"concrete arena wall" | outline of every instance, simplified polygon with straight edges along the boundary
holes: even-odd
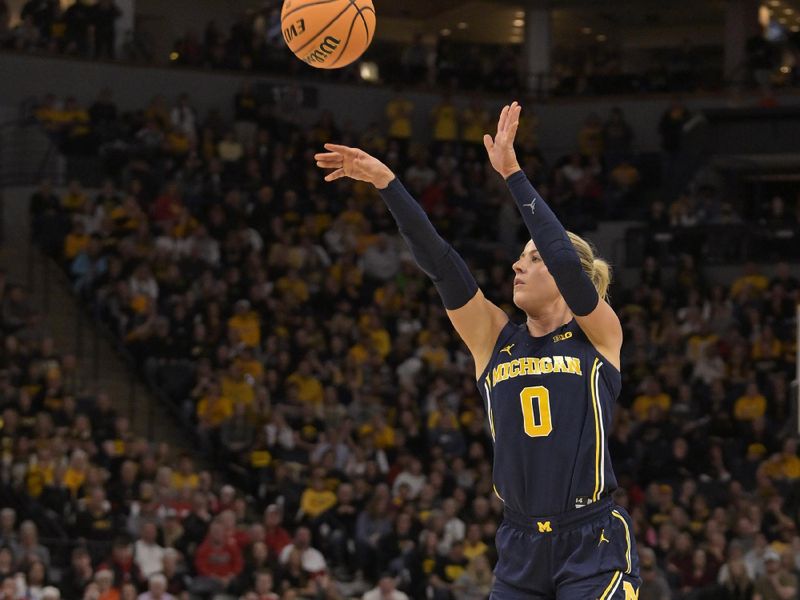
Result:
[[[154,94],[161,93],[173,98],[182,91],[189,91],[196,107],[202,112],[215,107],[230,115],[233,94],[244,77],[237,74],[81,61],[62,58],[7,54],[0,54],[0,103],[11,106],[51,91],[59,95],[74,95],[83,103],[90,103],[102,87],[110,86],[121,109],[132,109],[144,106]],[[638,151],[657,151],[659,144],[657,122],[669,100],[667,96],[658,97],[596,98],[557,100],[533,106],[539,115],[540,146],[549,159],[574,149],[577,131],[588,113],[595,111],[604,116],[614,106],[621,106],[637,135],[636,144]],[[277,77],[255,77],[251,79],[280,83],[296,83],[318,87],[319,108],[330,109],[341,123],[349,122],[359,128],[383,118],[384,105],[393,93],[390,89],[380,87],[323,83],[314,84],[313,77],[300,81]],[[438,94],[413,92],[407,95],[415,102],[415,132],[430,131],[428,116],[438,100]],[[685,103],[692,109],[755,104],[755,97],[745,97],[734,102],[728,96],[687,96]],[[514,99],[495,96],[487,99],[487,105],[494,111],[504,103]],[[786,95],[779,98],[782,105],[800,104],[800,95]],[[317,111],[306,111],[300,118],[312,121]],[[468,99],[459,97],[458,102],[462,104]]]

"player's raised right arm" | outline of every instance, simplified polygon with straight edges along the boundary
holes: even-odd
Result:
[[[395,220],[400,232],[420,268],[430,277],[441,296],[449,318],[469,349],[475,362],[476,374],[480,374],[489,362],[495,341],[508,318],[502,310],[484,297],[463,259],[437,232],[424,211],[386,165],[362,150],[331,144],[324,144],[328,152],[315,154],[318,167],[334,170],[325,177],[326,181],[333,181],[342,177],[347,177],[371,183],[377,188]]]

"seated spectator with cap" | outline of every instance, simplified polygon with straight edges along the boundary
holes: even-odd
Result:
[[[768,548],[763,555],[764,567],[764,573],[756,579],[753,600],[785,600],[797,597],[798,583],[798,576],[782,567],[780,555],[773,548]]]

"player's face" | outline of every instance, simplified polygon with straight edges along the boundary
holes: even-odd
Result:
[[[539,255],[533,241],[528,241],[519,258],[512,266],[515,273],[513,292],[513,299],[516,306],[529,314],[535,313],[559,299],[560,293],[553,278]]]

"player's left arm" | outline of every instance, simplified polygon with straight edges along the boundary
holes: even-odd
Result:
[[[518,163],[513,145],[518,126],[521,108],[517,102],[502,109],[494,139],[489,135],[484,136],[484,142],[492,165],[506,180],[537,250],[579,325],[591,342],[617,369],[620,365],[619,355],[622,343],[622,328],[617,315],[606,301],[600,297],[593,283],[582,267],[580,259],[563,226],[549,207],[533,187]]]

